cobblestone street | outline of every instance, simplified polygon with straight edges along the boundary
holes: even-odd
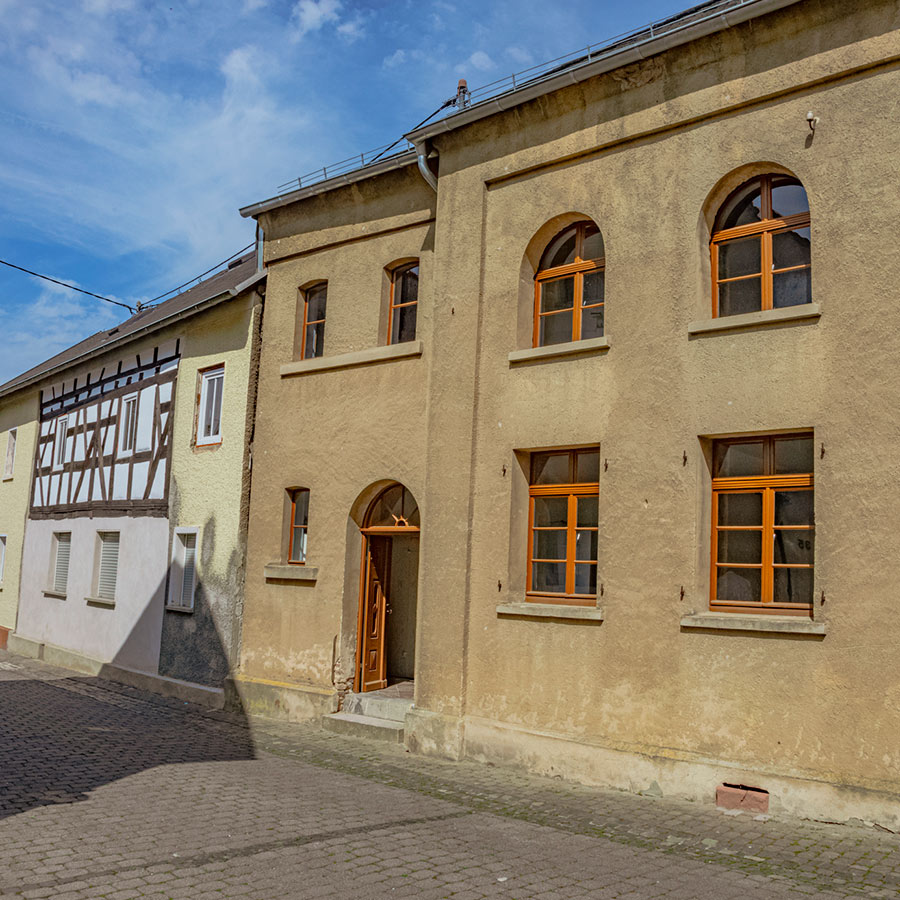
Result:
[[[399,747],[339,737],[312,726],[290,726],[204,710],[95,678],[77,675],[0,652],[0,855],[0,898],[192,898],[449,898],[467,900],[482,898],[760,898],[896,896],[900,887],[898,836],[875,829],[744,815],[730,816],[693,804],[598,790],[471,763],[450,763],[412,756]]]

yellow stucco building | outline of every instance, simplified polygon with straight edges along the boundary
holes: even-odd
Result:
[[[487,96],[408,136],[415,148],[246,208],[262,227],[268,282],[255,435],[242,649],[234,686],[250,710],[298,719],[325,715],[331,728],[381,729],[420,752],[495,761],[585,781],[712,802],[717,785],[740,784],[768,791],[773,808],[836,819],[858,817],[900,827],[900,704],[893,563],[898,554],[895,397],[900,257],[883,247],[896,217],[896,122],[900,92],[900,10],[888,0],[849,5],[832,0],[738,0],[710,4]]]

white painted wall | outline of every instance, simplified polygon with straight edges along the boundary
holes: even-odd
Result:
[[[24,637],[76,651],[95,659],[153,673],[157,672],[169,550],[169,527],[166,517],[85,517],[50,520],[27,520],[25,536],[17,633]],[[118,577],[114,609],[92,605],[85,600],[93,594],[95,552],[98,531],[120,532]],[[54,531],[72,533],[71,557],[66,598],[61,599],[44,594],[50,585],[50,570]]]

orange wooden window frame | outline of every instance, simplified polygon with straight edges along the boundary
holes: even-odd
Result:
[[[308,539],[308,501],[309,489],[302,488],[292,490],[290,494],[291,500],[291,504],[289,526],[287,560],[289,564],[296,565],[304,565],[306,562],[306,551]],[[307,494],[307,521],[300,525],[296,525],[296,510],[298,495]],[[298,560],[293,558],[294,536],[296,531],[302,531],[303,535],[304,559]]]
[[[796,568],[814,571],[815,564],[775,564],[774,559],[774,535],[779,530],[815,532],[815,524],[809,526],[797,525],[775,526],[774,497],[776,491],[805,490],[814,489],[814,473],[799,474],[727,477],[712,478],[710,578],[710,610],[718,611],[810,616],[812,608],[812,602],[792,603],[774,601],[774,573],[777,568]],[[761,571],[761,597],[759,602],[736,602],[716,599],[717,571],[719,567],[757,569]],[[717,563],[719,531],[761,531],[762,553],[760,564]],[[718,498],[723,495],[762,493],[762,526],[720,526],[718,520]],[[763,443],[764,447],[764,470],[769,473],[774,473],[774,446],[776,441],[805,438],[813,439],[810,433],[773,435],[755,440],[752,436],[715,441],[716,447],[729,444]]]
[[[540,270],[535,276],[535,289],[533,339],[533,347],[543,346],[540,342],[540,329],[541,319],[553,315],[563,314],[569,310],[560,310],[547,313],[541,313],[541,291],[544,284],[565,277],[574,276],[574,294],[572,310],[573,323],[572,328],[572,341],[580,340],[582,327],[581,323],[583,310],[601,308],[605,307],[605,298],[599,302],[583,305],[583,281],[586,274],[605,271],[605,257],[589,260],[581,258],[587,230],[591,229],[592,234],[599,231],[594,223],[586,221],[568,227],[559,233],[548,243],[548,247],[569,231],[575,230],[576,236],[575,262],[566,265]]]
[[[315,320],[309,320],[308,317],[309,302],[310,294],[321,289],[325,291],[326,306],[327,308],[327,281],[322,281],[311,285],[301,291],[301,298],[303,305],[302,327],[300,333],[299,359],[313,358],[317,358],[318,354],[312,357],[306,357],[306,343],[307,327],[310,326],[324,323],[326,321],[325,317]]]
[[[596,606],[596,594],[577,594],[574,589],[575,579],[575,565],[594,565],[596,572],[597,559],[588,560],[576,559],[577,531],[599,532],[599,526],[577,526],[577,502],[579,497],[595,497],[599,500],[599,482],[577,482],[567,484],[529,485],[529,494],[526,600],[531,602],[552,603],[563,605]],[[545,559],[534,557],[535,533],[541,531],[563,531],[559,526],[534,526],[534,506],[536,497],[567,497],[566,560]],[[533,591],[533,566],[535,562],[566,563],[566,588],[565,593]],[[600,452],[589,449],[568,451],[570,458],[569,467],[570,477],[574,480],[578,454]],[[548,451],[552,455],[559,455]]]
[[[417,284],[416,300],[403,303],[395,303],[395,291],[397,283],[400,277],[412,269],[419,269],[419,260],[400,266],[391,271],[389,305],[387,327],[387,343],[390,345],[394,343],[393,338],[392,331],[395,309],[412,306],[417,306],[418,302],[418,286]]]
[[[772,180],[780,178],[789,179],[791,177],[775,174],[761,176],[745,182],[731,194],[722,206],[723,210],[735,194],[746,189],[752,183],[759,182],[761,189],[761,222],[713,231],[710,244],[712,288],[712,314],[714,318],[719,317],[719,285],[745,280],[760,279],[761,310],[773,309],[774,285],[774,275],[787,272],[811,269],[811,263],[773,270],[773,236],[779,233],[784,233],[811,226],[809,211],[785,217],[772,218]],[[723,279],[718,278],[719,247],[731,240],[760,235],[760,272]],[[796,184],[802,187],[798,179],[790,179]]]

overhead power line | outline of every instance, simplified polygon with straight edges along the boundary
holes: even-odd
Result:
[[[222,261],[211,267],[199,275],[194,277],[174,288],[147,301],[142,302],[141,308],[145,308],[151,304],[192,284],[193,282],[198,281],[215,270],[243,254],[248,250],[256,245],[254,241]]]
[[[129,312],[134,313],[135,309],[127,304],[92,292],[56,279],[0,259],[0,263],[8,267],[61,286],[69,289],[117,306],[127,309]]]

